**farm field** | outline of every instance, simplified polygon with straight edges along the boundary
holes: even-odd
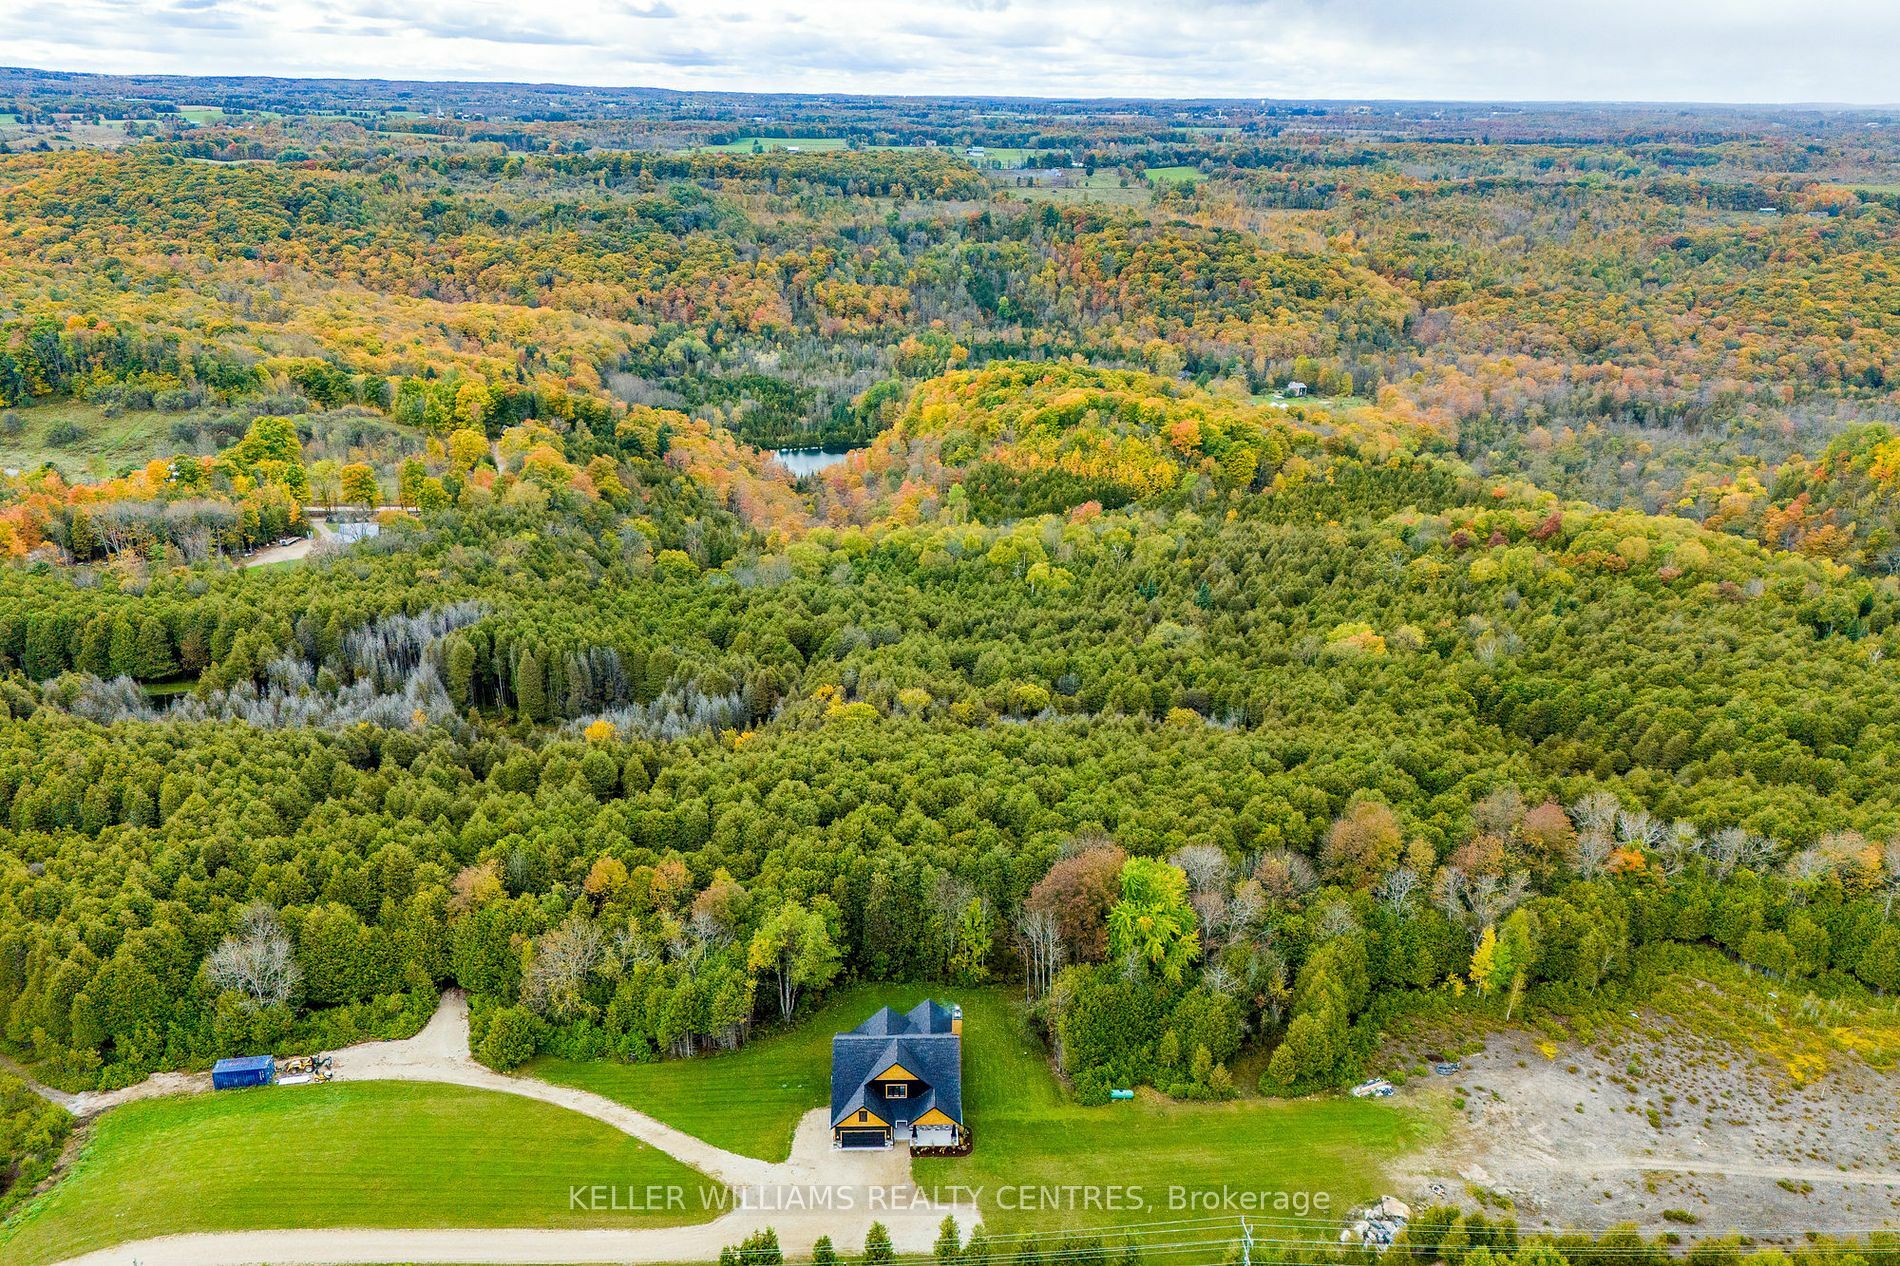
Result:
[[[756,143],[769,151],[795,147],[805,152],[824,152],[848,149],[848,143],[844,138],[832,137],[753,137],[747,136],[724,143],[706,145],[700,148],[708,152],[751,153]]]
[[[1021,147],[986,147],[981,157],[969,160],[987,168],[992,165],[1005,169],[1018,168],[1022,166],[1026,158],[1032,151]],[[956,152],[965,153],[968,147],[962,147]]]
[[[1011,184],[1006,173],[999,178],[997,186],[1000,192],[1029,201],[1049,201],[1061,204],[1076,203],[1097,203],[1115,206],[1146,206],[1155,197],[1151,187],[1135,183],[1124,186],[1120,175],[1110,171],[1098,171],[1064,186]]]
[[[1204,173],[1197,167],[1186,165],[1175,165],[1162,167],[1151,167],[1144,170],[1144,177],[1151,182],[1191,183],[1204,178]]]
[[[622,1212],[569,1212],[567,1193],[570,1183],[680,1183],[692,1187],[709,1182],[693,1170],[591,1118],[525,1099],[436,1084],[360,1083],[148,1100],[118,1108],[100,1119],[73,1169],[0,1239],[0,1257],[11,1266],[33,1266],[115,1243],[179,1232],[299,1227],[612,1226],[666,1225],[693,1219]]]

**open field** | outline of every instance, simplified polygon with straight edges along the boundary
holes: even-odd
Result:
[[[528,1099],[430,1083],[352,1083],[145,1100],[102,1116],[73,1169],[10,1228],[0,1247],[7,1266],[30,1266],[132,1239],[196,1230],[355,1227],[637,1226],[678,1224],[690,1216],[569,1210],[569,1184],[710,1184],[693,1170],[596,1120]]]
[[[1151,182],[1191,183],[1203,179],[1205,174],[1197,167],[1185,165],[1176,165],[1164,167],[1153,167],[1145,169],[1144,178]]]
[[[1006,174],[996,178],[996,188],[1005,194],[1033,201],[1051,201],[1061,203],[1098,203],[1117,206],[1145,206],[1154,198],[1154,191],[1148,186],[1136,183],[1123,186],[1120,174],[1108,171],[1097,171],[1091,175],[1080,177],[1064,186],[1014,184]]]
[[[257,410],[213,404],[185,411],[127,410],[110,416],[95,405],[71,398],[0,410],[0,467],[31,471],[50,461],[66,478],[104,479],[161,456],[212,453],[239,436]],[[386,474],[394,471],[393,453],[412,437],[403,427],[367,410],[350,408],[297,414],[306,459],[368,460]]]
[[[767,150],[778,150],[795,147],[805,152],[817,152],[842,150],[847,148],[847,142],[844,138],[830,137],[740,137],[724,144],[711,144],[701,147],[704,151],[713,152],[752,153],[755,142]]]
[[[986,167],[994,165],[1004,169],[1020,168],[1029,154],[1035,151],[1017,147],[985,147],[982,156],[969,160],[980,166]],[[965,150],[960,148],[957,152],[964,154]]]
[[[110,120],[103,123],[77,122],[57,126],[19,123],[16,116],[12,121],[0,120],[0,140],[16,147],[32,147],[44,142],[54,149],[71,149],[86,148],[109,149],[126,144],[128,140],[124,121]]]
[[[0,466],[30,471],[49,461],[67,475],[106,476],[125,466],[140,464],[168,447],[172,415],[153,412],[128,412],[109,418],[95,406],[76,400],[65,400],[0,411]]]
[[[178,113],[194,124],[200,125],[220,120],[226,115],[222,107],[212,106],[180,106]]]
[[[1301,397],[1289,397],[1281,393],[1271,393],[1266,395],[1256,395],[1252,398],[1258,403],[1280,405],[1295,405],[1308,410],[1348,411],[1369,406],[1373,402],[1363,396],[1330,396],[1308,395]]]

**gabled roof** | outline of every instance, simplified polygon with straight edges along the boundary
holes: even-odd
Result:
[[[894,1036],[902,1034],[951,1034],[954,1016],[951,1010],[932,1000],[926,1000],[908,1012],[900,1013],[888,1007],[882,1008],[853,1030],[838,1036]]]
[[[929,1000],[906,1014],[884,1008],[853,1030],[834,1036],[831,1092],[832,1124],[837,1125],[863,1107],[888,1120],[914,1120],[934,1108],[961,1124],[960,1036],[951,1031],[952,1011]],[[888,1100],[870,1080],[895,1064],[913,1073],[923,1085],[905,1098]]]

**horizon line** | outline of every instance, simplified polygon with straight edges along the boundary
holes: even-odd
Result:
[[[250,80],[288,84],[427,85],[438,87],[507,87],[623,93],[651,93],[693,97],[768,97],[806,99],[945,101],[969,100],[1045,104],[1147,103],[1183,105],[1259,105],[1514,106],[1536,108],[1632,109],[1649,107],[1830,112],[1900,112],[1900,100],[1881,102],[1686,98],[1374,96],[1317,97],[1279,96],[1269,93],[1228,96],[1158,96],[1116,93],[1077,95],[1010,94],[972,91],[876,92],[837,90],[750,88],[679,88],[650,84],[492,78],[397,78],[381,75],[339,73],[290,75],[279,73],[67,70],[47,67],[0,65],[0,75],[23,74],[72,78],[199,81]]]

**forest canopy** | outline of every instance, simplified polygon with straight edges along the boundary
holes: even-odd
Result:
[[[0,486],[0,1044],[60,1086],[115,1086],[237,1052],[412,1032],[448,985],[469,991],[477,1056],[505,1068],[542,1053],[649,1060],[735,1046],[845,980],[1020,981],[1079,1099],[1135,1082],[1191,1099],[1236,1093],[1236,1068],[1271,1094],[1338,1086],[1407,1009],[1458,1005],[1492,1018],[1597,1001],[1691,950],[1841,998],[1900,989],[1896,491],[1896,206],[1877,190],[1890,139],[1807,118],[1804,148],[1637,115],[1481,125],[1254,114],[1227,127],[1106,116],[981,136],[929,105],[914,120],[822,121],[839,148],[747,152],[706,116],[530,119],[264,115],[193,128],[149,111],[116,147],[58,146],[30,101],[19,114],[48,144],[0,158],[0,451],[29,453]],[[850,447],[800,478],[768,448]],[[7,1150],[42,1157],[58,1131],[20,1117]],[[991,167],[976,151],[1008,141],[1042,166]]]

